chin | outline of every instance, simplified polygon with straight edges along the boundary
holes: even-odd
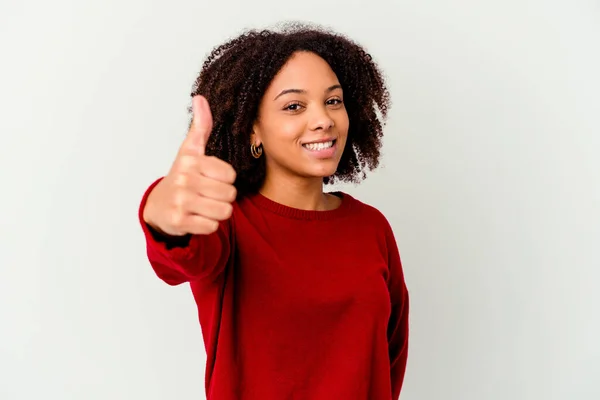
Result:
[[[322,178],[329,177],[335,174],[337,170],[338,163],[336,162],[337,163],[330,165],[332,166],[326,166],[324,165],[317,169],[315,168],[309,168],[305,171],[306,175],[313,177],[317,177]]]

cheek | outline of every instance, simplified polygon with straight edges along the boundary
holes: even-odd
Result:
[[[266,132],[264,140],[267,145],[276,143],[280,145],[293,144],[297,142],[303,134],[305,125],[302,122],[300,118],[290,118],[288,119],[280,119],[269,126],[268,132]]]
[[[343,115],[340,115],[338,119],[337,117],[336,123],[337,129],[338,127],[338,132],[341,136],[346,137],[349,129],[349,119],[346,113],[344,111]]]

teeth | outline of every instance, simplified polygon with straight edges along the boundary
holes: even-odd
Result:
[[[333,146],[333,141],[328,141],[330,142],[314,143],[304,144],[304,147],[310,150],[314,151],[318,151],[322,150],[327,149]]]

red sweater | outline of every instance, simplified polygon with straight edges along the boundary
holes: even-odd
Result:
[[[330,211],[310,211],[294,209],[274,202],[259,194],[246,197],[234,203],[233,216],[211,235],[195,235],[185,244],[174,247],[155,238],[141,217],[147,197],[155,182],[144,195],[140,209],[140,221],[145,234],[149,261],[158,277],[171,286],[189,282],[196,302],[207,356],[205,387],[208,400],[273,400],[296,399],[319,400],[398,400],[407,362],[409,300],[398,250],[391,227],[380,212],[345,193],[338,193],[342,198],[341,207]]]

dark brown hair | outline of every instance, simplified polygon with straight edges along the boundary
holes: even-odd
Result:
[[[215,156],[231,164],[237,172],[236,187],[240,195],[255,192],[260,188],[265,176],[264,156],[257,160],[250,154],[250,138],[260,102],[271,81],[292,55],[298,51],[307,51],[315,53],[326,61],[335,73],[344,91],[344,102],[349,118],[349,129],[347,142],[335,176],[323,178],[325,183],[340,181],[357,183],[366,177],[366,170],[372,170],[379,165],[382,131],[390,103],[389,94],[382,74],[370,55],[359,45],[345,36],[314,25],[293,23],[281,25],[278,30],[247,30],[239,36],[213,49],[204,62],[198,77],[195,81],[191,95],[201,94],[207,98],[213,115],[213,130],[206,148],[206,154]]]

